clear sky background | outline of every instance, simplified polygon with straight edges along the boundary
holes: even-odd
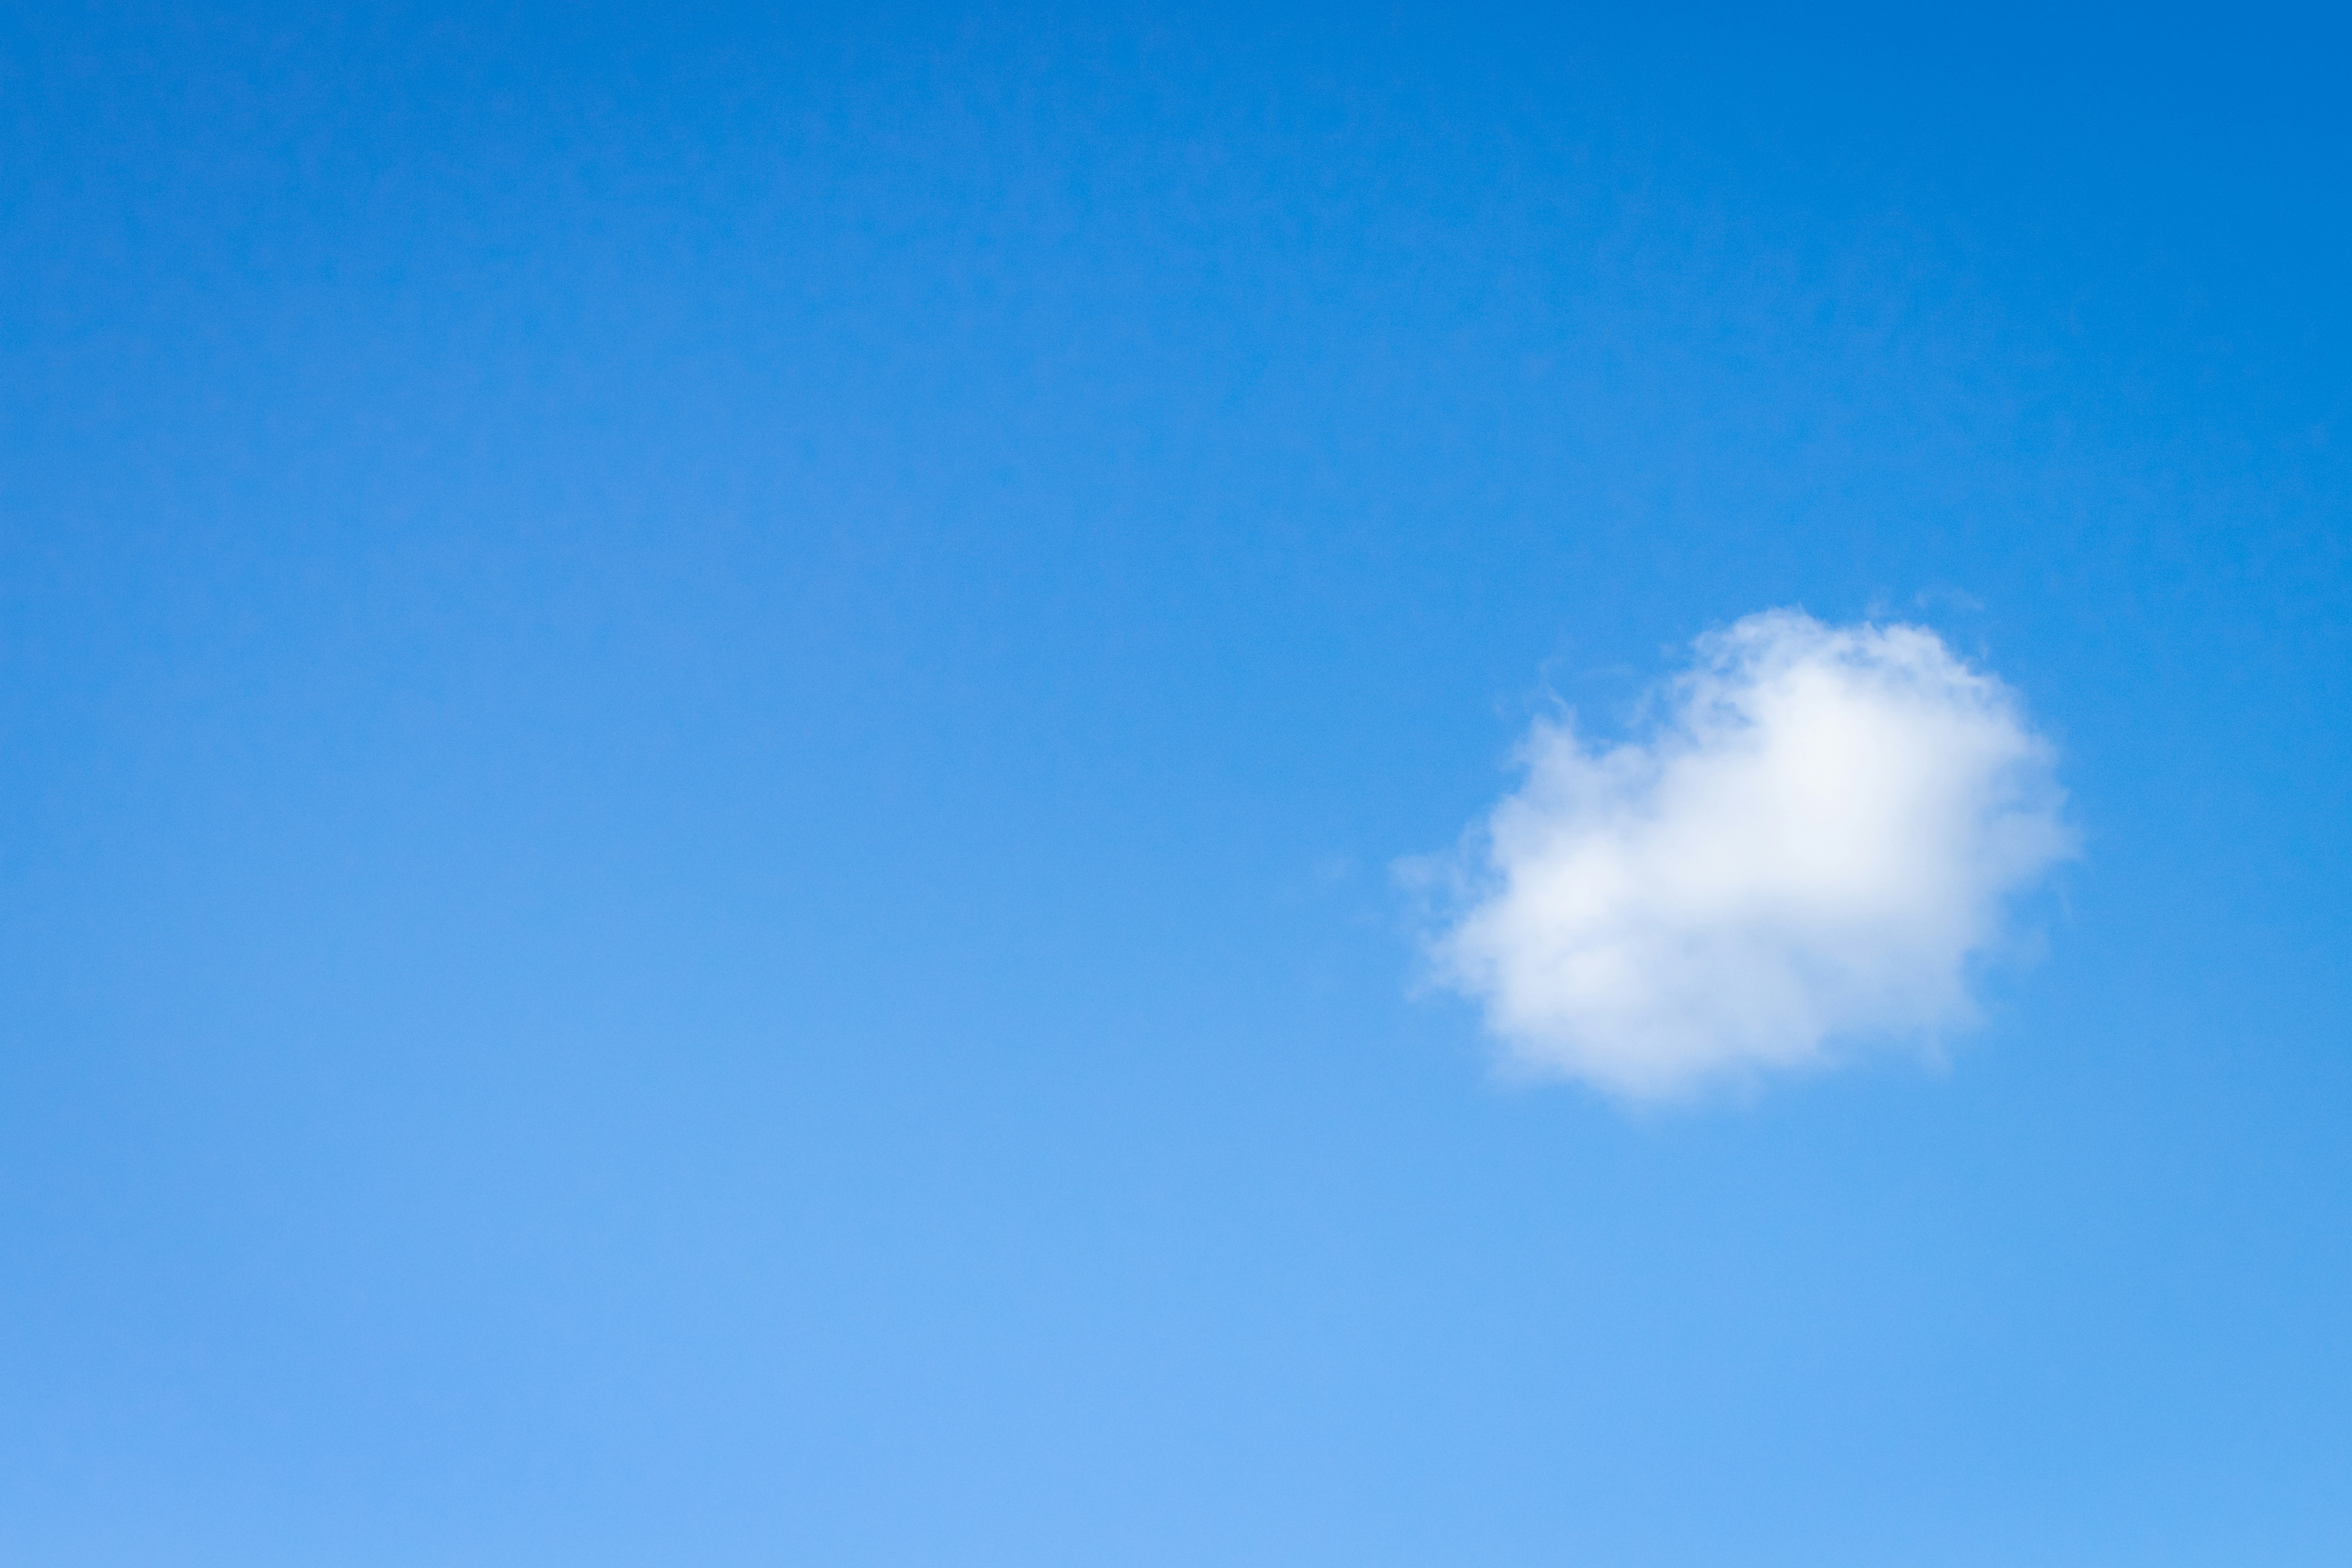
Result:
[[[2352,1560],[2352,317],[2346,36],[2303,16],[1858,16],[1792,25],[1505,13],[930,10],[883,15],[423,4],[370,9],[17,6],[0,34],[0,1558],[38,1564],[2211,1564]],[[2011,686],[2055,753],[2081,854],[2018,909],[2030,952],[1978,976],[1981,1026],[1916,1052],[1665,1105],[1510,1077],[1470,1002],[1433,986],[1405,858],[1444,853],[1513,785],[1513,748],[1561,702],[1605,739],[1701,635],[1767,607],[1920,623]]]

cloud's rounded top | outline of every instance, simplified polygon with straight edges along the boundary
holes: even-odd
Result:
[[[1584,1079],[1624,1098],[1662,1098],[1766,1068],[1822,1065],[1839,1044],[1873,1037],[1925,1038],[1971,1017],[1965,981],[1969,959],[2000,941],[2006,900],[2073,851],[2048,745],[2030,730],[2010,689],[1955,657],[1934,633],[1910,625],[1828,626],[1800,612],[1775,609],[1698,639],[1693,665],[1664,689],[1662,721],[1650,739],[1599,751],[1565,721],[1538,721],[1524,744],[1525,780],[1469,842],[1463,905],[1432,946],[1439,978],[1478,1001],[1517,1066]]]

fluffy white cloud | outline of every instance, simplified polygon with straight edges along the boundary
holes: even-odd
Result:
[[[1439,980],[1476,1000],[1517,1067],[1582,1079],[1625,1099],[1669,1097],[1765,1069],[1812,1068],[1834,1060],[1840,1045],[1887,1038],[1926,1042],[1973,1016],[1967,987],[1970,959],[2003,942],[2006,901],[2073,851],[2047,744],[2028,728],[2011,689],[1957,658],[1933,632],[1908,625],[1828,626],[1801,613],[1776,609],[1698,639],[1692,667],[1664,689],[1658,724],[1647,739],[1602,750],[1585,743],[1569,721],[1538,721],[1524,744],[1525,782],[1471,836],[1454,870],[1459,903],[1431,947]]]

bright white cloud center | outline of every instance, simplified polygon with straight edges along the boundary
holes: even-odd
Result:
[[[2072,851],[2048,745],[2028,728],[2011,689],[1956,658],[1934,633],[1909,625],[1832,626],[1785,609],[1756,615],[1696,642],[1695,664],[1667,688],[1662,721],[1650,739],[1602,750],[1586,744],[1568,721],[1538,721],[1524,744],[1525,782],[1496,808],[1465,852],[1463,904],[1432,949],[1439,978],[1477,1001],[1517,1066],[1586,1080],[1624,1098],[1672,1097],[1717,1080],[1832,1062],[1841,1046],[1886,1039],[1926,1041],[1973,1016],[1966,983],[1971,959],[2003,942],[2006,902]]]

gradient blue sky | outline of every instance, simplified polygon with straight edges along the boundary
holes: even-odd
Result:
[[[0,1557],[45,1564],[2152,1564],[2352,1560],[2352,562],[2347,37],[2302,16],[1929,14],[1774,22],[1473,12],[909,10],[857,18],[700,5],[14,8],[0,38]],[[2042,956],[1986,976],[1986,1021],[1937,1069],[1901,1057],[1727,1100],[1630,1113],[1577,1086],[1510,1087],[1467,1005],[1425,992],[1399,858],[1444,850],[1507,786],[1513,742],[1558,698],[1605,733],[1696,635],[1771,605],[1921,621],[2013,684],[2059,752],[2084,854],[2027,912]]]

